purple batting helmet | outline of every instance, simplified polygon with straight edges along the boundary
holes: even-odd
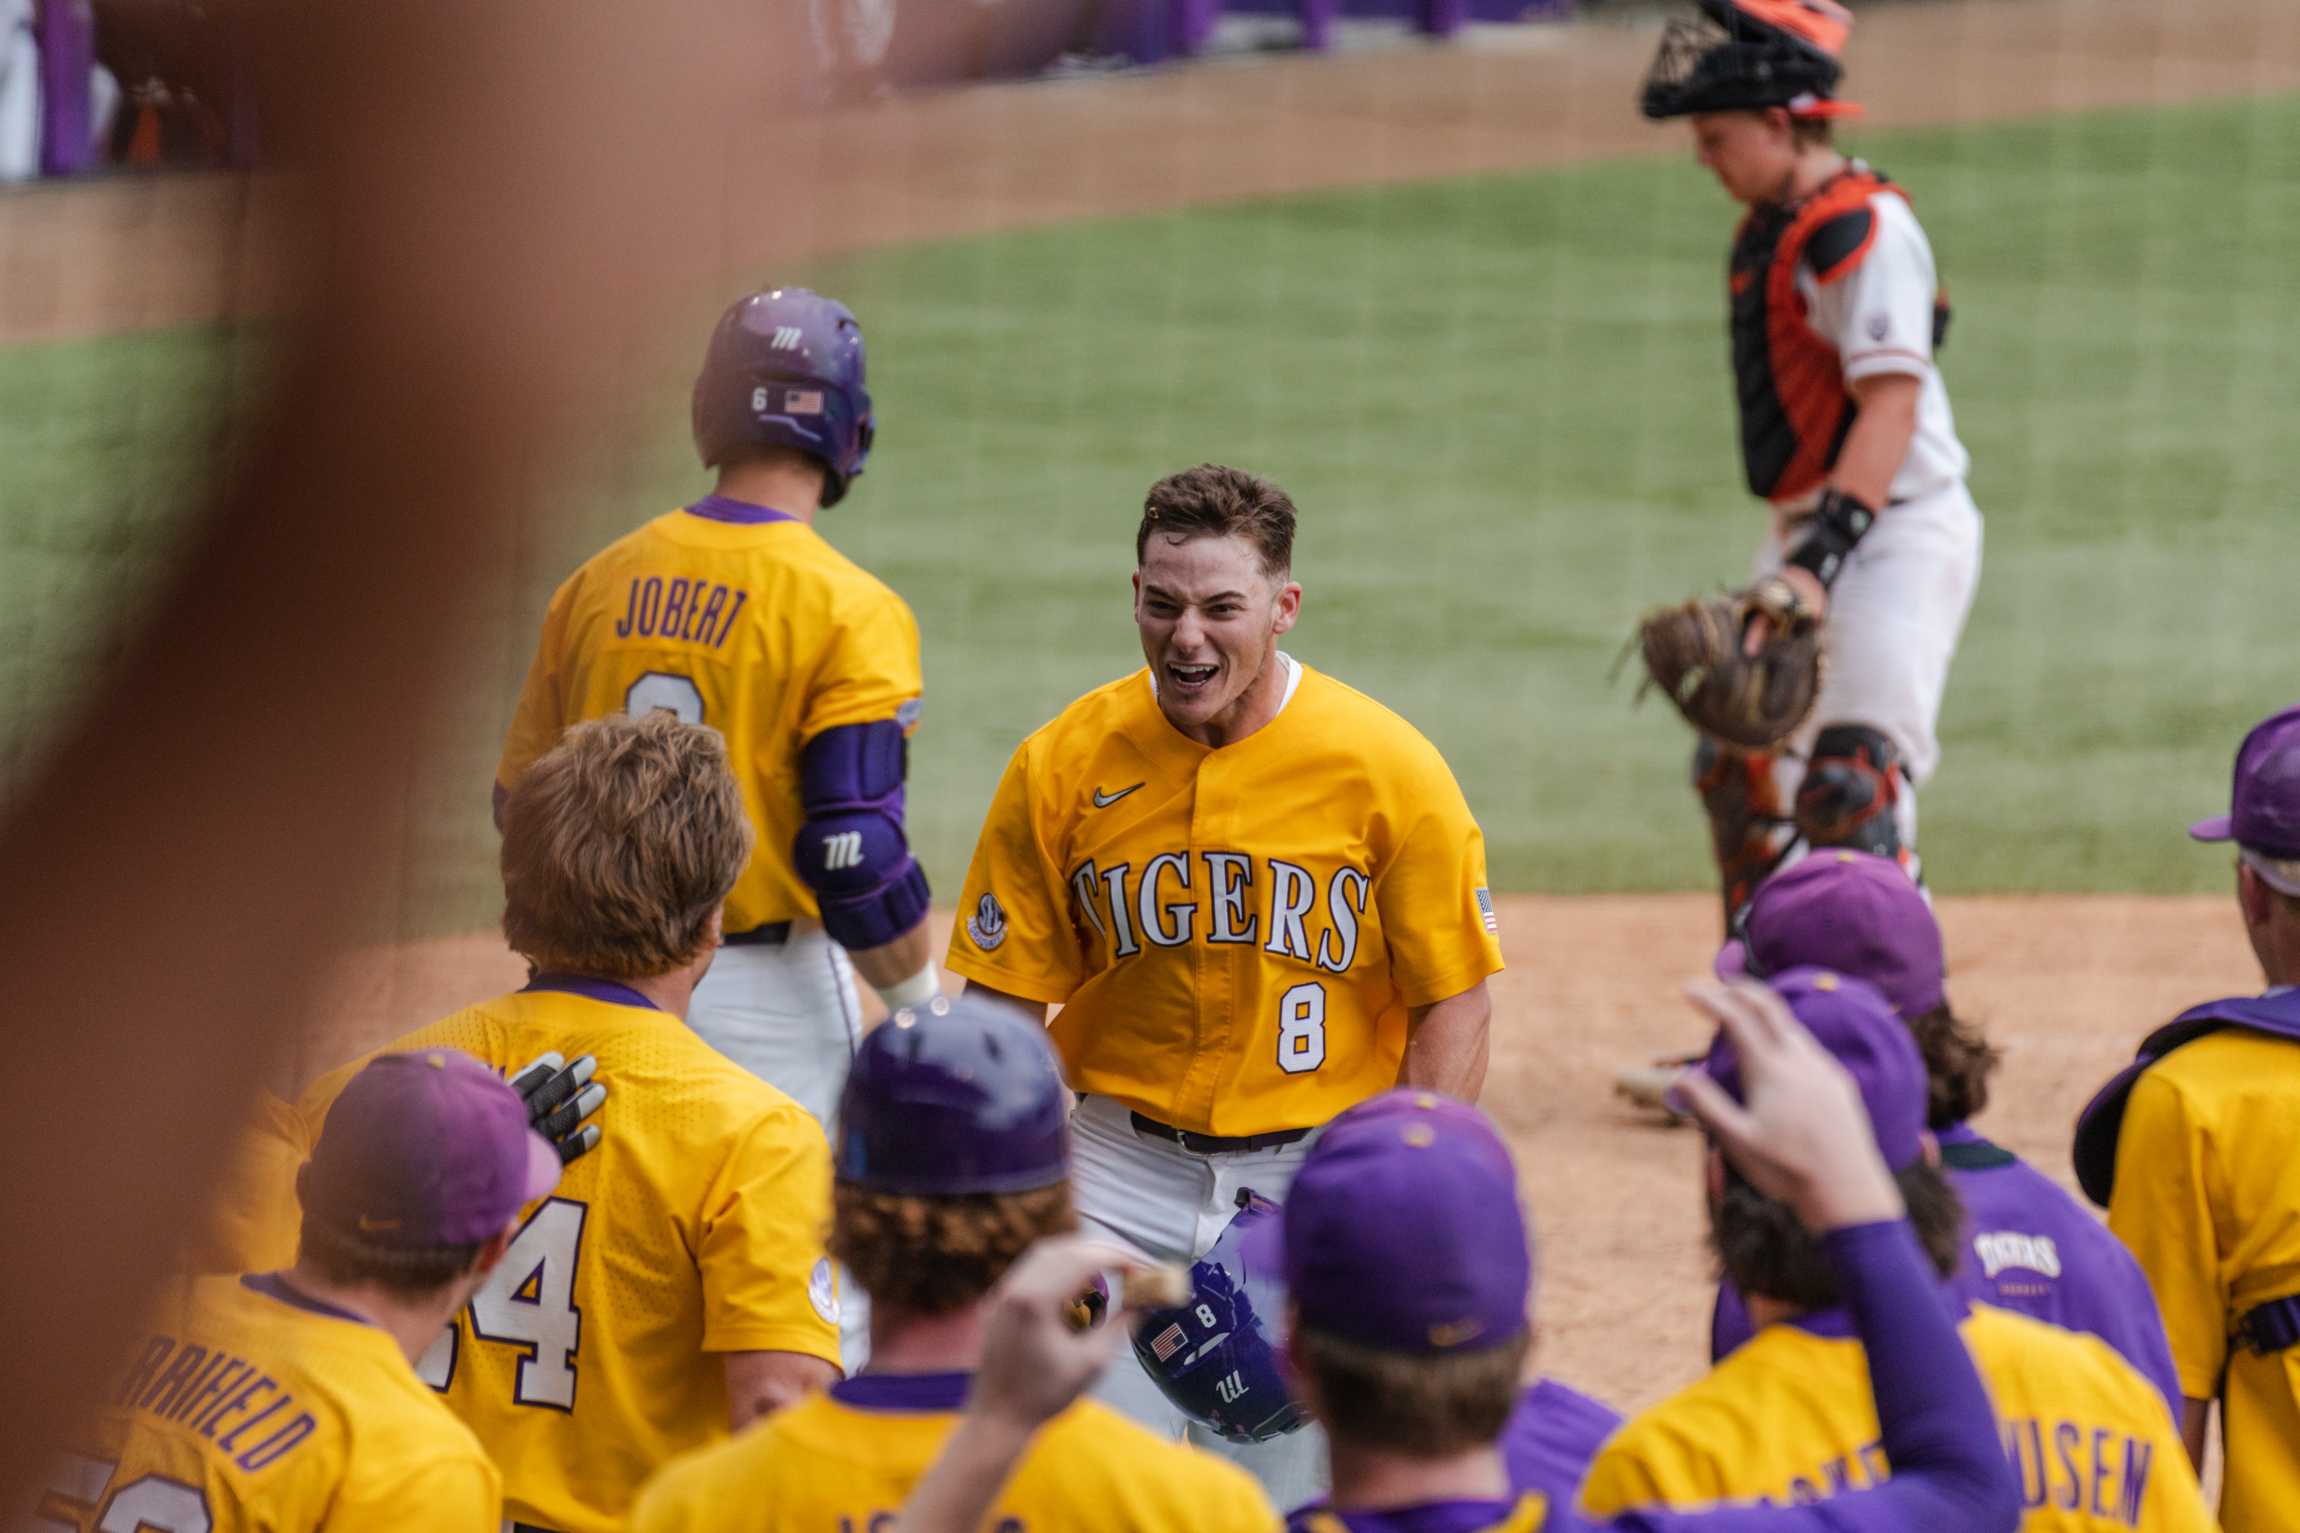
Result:
[[[1180,1307],[1144,1311],[1135,1322],[1131,1345],[1142,1366],[1164,1394],[1185,1415],[1233,1442],[1263,1442],[1296,1429],[1307,1418],[1286,1387],[1277,1349],[1284,1299],[1275,1261],[1261,1254],[1266,1242],[1254,1233],[1279,1217],[1279,1206],[1245,1188],[1238,1193],[1238,1212],[1190,1272],[1192,1293]]]
[[[838,1180],[877,1191],[930,1196],[1020,1192],[1051,1186],[1068,1179],[1070,1163],[1067,1119],[1072,1100],[1044,1028],[1000,1003],[961,996],[897,1015],[871,1032],[857,1049],[840,1103],[834,1138],[834,1169]]]
[[[843,304],[804,288],[791,287],[755,292],[735,302],[719,319],[693,390],[692,423],[697,450],[706,467],[716,467],[745,446],[785,447],[813,456],[826,467],[824,506],[836,505],[863,467],[874,441],[875,424],[867,386],[863,336],[856,318]]]

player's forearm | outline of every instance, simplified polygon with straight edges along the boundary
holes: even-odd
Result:
[[[1869,1359],[1883,1445],[1895,1475],[1876,1497],[1896,1502],[1890,1526],[2012,1529],[2019,1515],[2019,1493],[1996,1435],[1994,1414],[1980,1377],[1940,1297],[1938,1281],[1910,1223],[1901,1220],[1838,1228],[1824,1239]]]
[[[828,1361],[804,1354],[770,1351],[726,1353],[722,1358],[729,1408],[730,1429],[739,1432],[752,1423],[791,1404],[810,1392],[823,1389],[840,1379],[840,1370]]]
[[[1488,987],[1482,982],[1467,992],[1410,1012],[1408,1038],[1398,1080],[1400,1086],[1437,1091],[1467,1101],[1475,1101],[1482,1088],[1489,1061],[1491,1004]]]
[[[1864,380],[1853,387],[1860,410],[1830,476],[1830,485],[1876,509],[1888,504],[1892,484],[1908,454],[1916,428],[1920,380],[1913,376],[1896,374]]]
[[[922,919],[909,931],[880,946],[849,951],[849,957],[861,978],[882,993],[917,975],[932,962],[932,954],[928,922]]]

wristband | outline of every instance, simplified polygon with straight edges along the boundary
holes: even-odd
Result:
[[[1851,552],[1875,522],[1877,512],[1858,498],[1832,487],[1824,490],[1797,543],[1786,553],[1785,564],[1800,566],[1815,576],[1825,590],[1832,586]]]
[[[940,993],[938,969],[931,958],[924,968],[908,978],[888,987],[878,988],[878,993],[890,1013],[918,1007],[927,1003]]]

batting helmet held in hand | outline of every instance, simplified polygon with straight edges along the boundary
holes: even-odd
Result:
[[[864,341],[856,318],[843,304],[801,287],[754,292],[731,305],[719,319],[693,390],[692,421],[696,447],[705,467],[717,467],[745,447],[783,447],[811,455],[827,469],[823,506],[836,505],[863,467],[873,444],[875,427],[866,375]]]
[[[903,1011],[871,1032],[857,1049],[839,1106],[833,1143],[835,1176],[843,1182],[886,1193],[937,1196],[1014,1193],[1056,1185],[1069,1176],[1068,1114],[1072,1100],[1044,1028],[999,1002],[939,996],[925,1008]]]
[[[1239,1210],[1211,1247],[1191,1265],[1192,1296],[1181,1307],[1146,1311],[1136,1320],[1131,1342],[1137,1358],[1164,1394],[1184,1414],[1234,1442],[1265,1442],[1295,1429],[1307,1418],[1287,1390],[1274,1341],[1282,1326],[1283,1294],[1274,1265],[1248,1260],[1247,1236],[1279,1215],[1278,1205],[1245,1189],[1238,1194]]]

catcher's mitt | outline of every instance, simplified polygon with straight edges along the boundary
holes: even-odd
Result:
[[[1638,694],[1651,687],[1666,693],[1697,731],[1743,751],[1769,749],[1796,730],[1811,712],[1820,688],[1819,618],[1793,587],[1778,577],[1768,577],[1742,591],[1654,610],[1641,621],[1637,641],[1649,676]],[[1744,637],[1752,617],[1768,618],[1769,630],[1756,655],[1744,655]]]

